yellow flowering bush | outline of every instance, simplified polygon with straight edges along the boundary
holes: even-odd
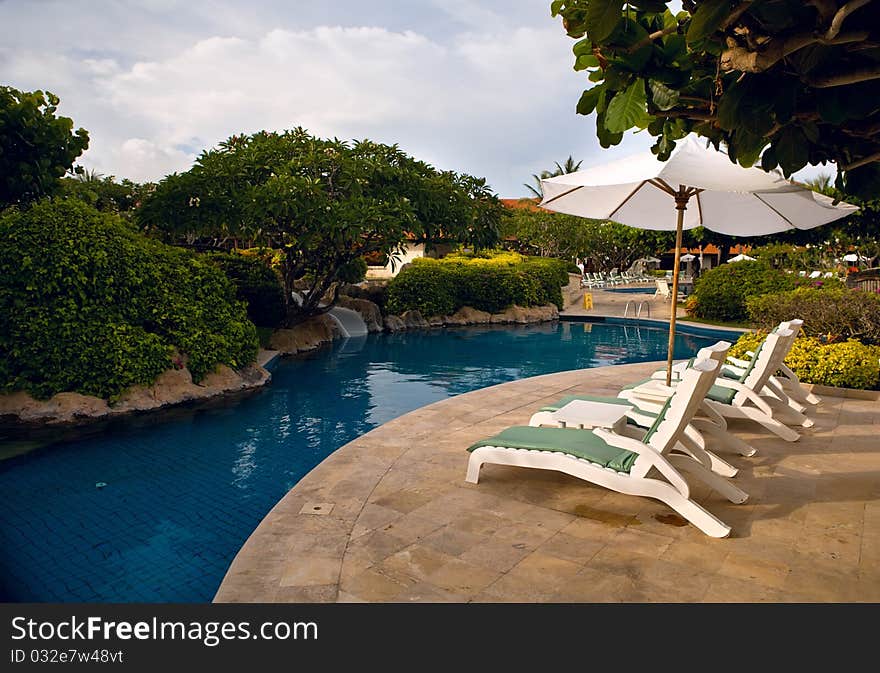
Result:
[[[860,389],[869,389],[876,388],[880,379],[880,347],[863,344],[855,340],[833,343],[825,343],[815,337],[799,337],[795,341],[784,363],[794,371],[802,382],[837,387]],[[766,332],[745,333],[733,346],[730,351],[730,356],[743,358],[748,351],[754,352],[766,336]]]

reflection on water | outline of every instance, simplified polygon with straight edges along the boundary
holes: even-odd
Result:
[[[595,324],[552,323],[525,327],[489,326],[361,337],[279,363],[271,386],[251,396],[95,425],[82,430],[0,437],[0,452],[43,446],[0,462],[0,488],[5,497],[0,520],[0,599],[11,601],[210,601],[236,551],[270,508],[311,469],[338,447],[399,415],[450,396],[510,380],[564,370],[665,358],[667,332],[651,328]],[[676,340],[676,357],[685,357],[715,340],[679,334]]]

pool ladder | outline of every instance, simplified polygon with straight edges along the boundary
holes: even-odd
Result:
[[[624,316],[627,319],[630,308],[633,307],[635,318],[639,319],[641,316],[642,307],[647,308],[647,317],[651,318],[650,305],[646,299],[641,301],[637,304],[635,300],[628,300],[625,307]]]

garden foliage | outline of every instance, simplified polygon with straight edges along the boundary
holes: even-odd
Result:
[[[796,281],[792,276],[759,261],[743,261],[721,265],[702,274],[696,282],[694,292],[687,306],[689,312],[700,318],[724,321],[745,321],[748,316],[746,302],[748,297],[774,292],[793,289]]]
[[[9,211],[0,218],[0,385],[5,391],[25,390],[42,399],[67,390],[111,399],[133,384],[151,384],[160,373],[174,365],[186,365],[197,382],[219,362],[236,368],[254,360],[257,348],[255,327],[247,318],[244,304],[236,299],[234,286],[219,269],[188,252],[145,238],[113,214],[102,213],[76,200],[43,201],[23,211]]]
[[[856,339],[867,344],[880,344],[880,294],[843,288],[824,289],[801,287],[792,291],[767,294],[749,298],[747,302],[749,316],[756,326],[770,329],[781,321],[797,317],[804,320],[803,330],[806,335],[821,337],[827,341],[840,341],[848,339]]]
[[[785,360],[785,364],[794,371],[802,382],[837,387],[860,389],[876,388],[880,379],[880,347],[862,344],[854,339],[835,343],[825,343],[816,337],[799,337],[794,343],[791,350]],[[744,334],[731,348],[730,355],[734,357],[744,357],[748,351],[754,351],[766,336],[766,331]]]
[[[238,253],[207,253],[203,258],[222,269],[227,276],[235,284],[237,298],[247,304],[248,317],[256,325],[266,327],[277,327],[285,316],[283,289],[278,273],[267,265],[263,259],[254,255],[246,255]]]
[[[402,270],[389,285],[388,312],[395,313],[416,309],[426,316],[450,314],[465,306],[493,313],[499,312],[513,305],[533,306],[553,303],[562,308],[561,286],[569,281],[565,263],[557,259],[524,257],[514,252],[480,256],[450,255],[440,260],[421,258]]]

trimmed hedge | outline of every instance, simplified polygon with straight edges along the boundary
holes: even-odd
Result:
[[[794,371],[802,382],[837,387],[860,389],[869,389],[876,388],[880,379],[880,347],[867,345],[854,340],[835,343],[824,343],[819,339],[812,337],[797,337],[784,363]],[[731,348],[730,355],[734,357],[743,357],[747,351],[755,351],[766,335],[765,331],[744,334]]]
[[[171,361],[175,352],[182,354],[196,382],[220,362],[236,368],[253,361],[258,348],[255,327],[247,318],[244,304],[236,299],[234,286],[219,269],[188,252],[144,237],[115,215],[101,213],[86,204],[69,199],[42,202],[25,211],[8,211],[0,217],[0,349],[0,390],[25,390],[42,399],[66,390],[112,399],[132,384],[151,384],[162,371],[183,363]]]
[[[202,258],[219,267],[235,285],[237,298],[247,304],[248,317],[255,325],[263,327],[277,327],[285,317],[284,292],[278,273],[268,266],[265,260],[255,256],[232,253],[217,253],[206,253]]]
[[[697,317],[711,320],[730,321],[745,321],[748,315],[746,304],[747,297],[793,289],[796,281],[791,275],[775,269],[760,261],[743,261],[724,264],[705,272],[697,279],[692,297],[688,303],[687,310]]]
[[[867,344],[880,344],[880,295],[862,291],[842,288],[824,289],[802,287],[792,291],[768,294],[749,298],[747,302],[749,316],[756,326],[768,329],[795,316],[804,320],[803,331],[807,336],[821,336],[827,341],[838,341],[848,339],[856,339]]]
[[[409,310],[418,310],[425,316],[448,315],[465,306],[492,313],[500,312],[513,305],[532,306],[554,303],[561,309],[563,305],[561,289],[569,280],[565,263],[560,260],[545,258],[526,258],[516,253],[502,253],[494,257],[457,255],[451,255],[439,260],[420,258],[404,268],[389,284],[387,310],[394,315]]]

